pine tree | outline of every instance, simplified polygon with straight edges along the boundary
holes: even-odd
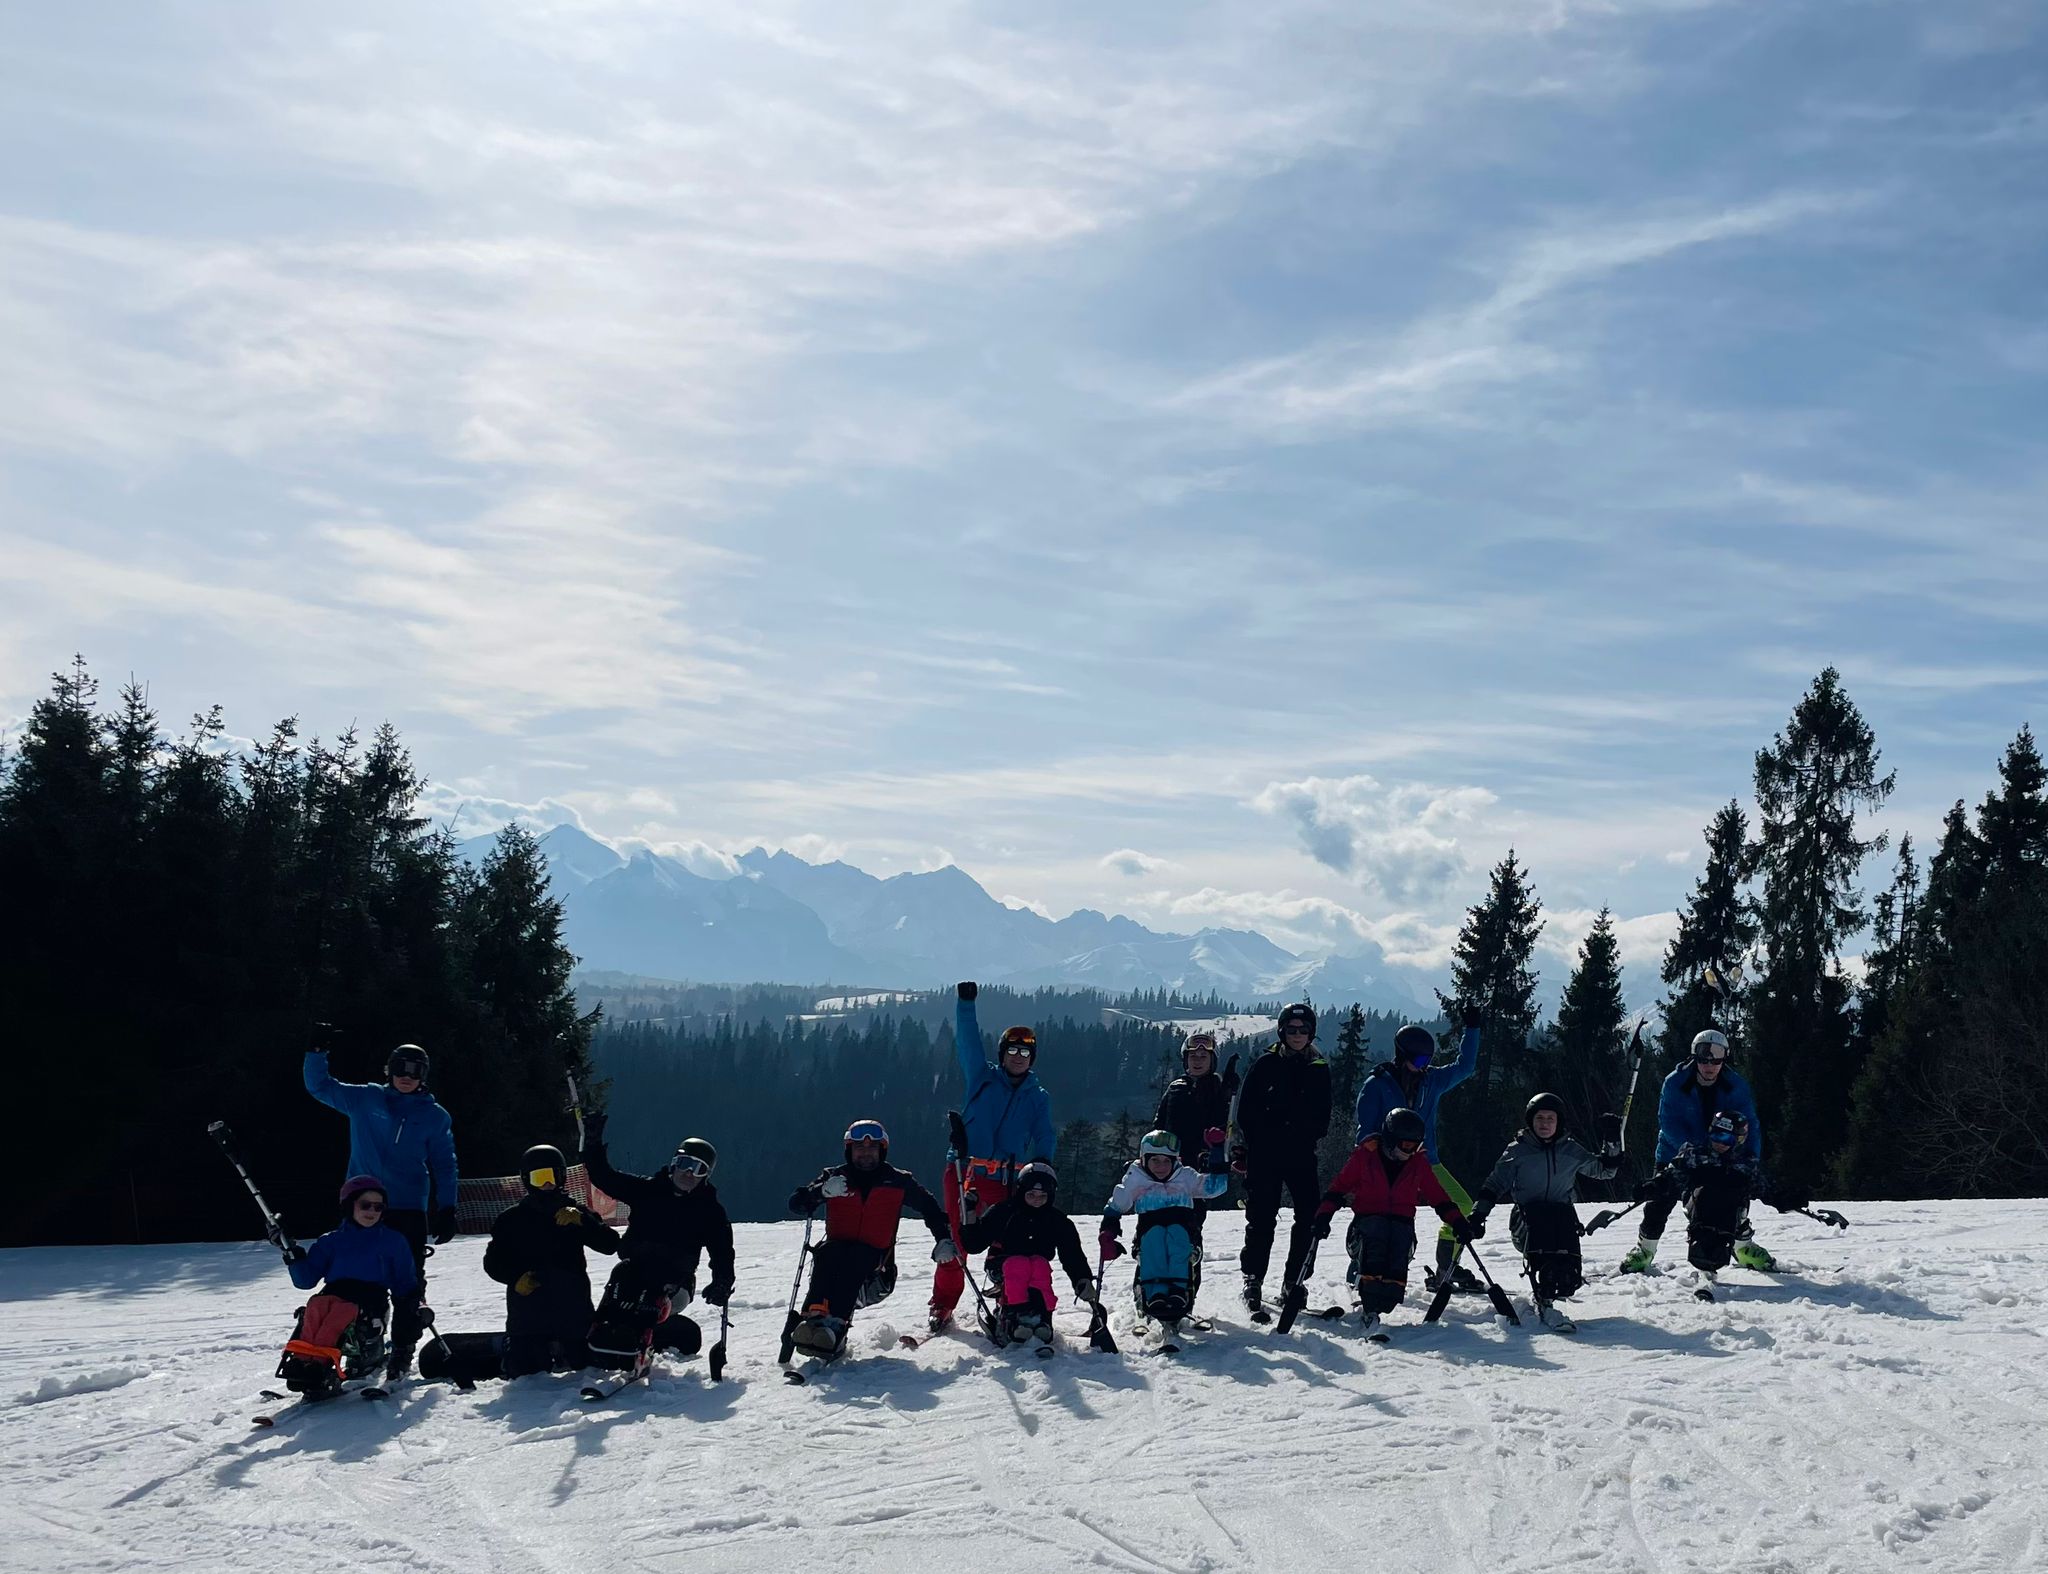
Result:
[[[1625,1075],[1625,1001],[1622,991],[1621,962],[1610,909],[1602,908],[1585,940],[1561,999],[1557,1020],[1546,1047],[1546,1082],[1566,1102],[1570,1126],[1588,1138],[1597,1130],[1596,1115],[1618,1109]]]
[[[1816,1185],[1846,1136],[1851,1088],[1857,1074],[1849,982],[1840,968],[1840,945],[1869,922],[1854,885],[1866,855],[1885,848],[1886,837],[1858,838],[1857,816],[1880,808],[1892,792],[1894,776],[1879,775],[1876,739],[1830,667],[1822,672],[1796,706],[1789,726],[1756,756],[1755,789],[1761,817],[1757,862],[1763,885],[1760,908],[1764,971],[1750,995],[1752,1030],[1748,1056],[1762,1116],[1770,1124],[1777,1171],[1795,1184]]]
[[[1998,791],[1987,796],[1977,815],[1977,836],[1989,876],[2014,883],[2048,865],[2048,773],[2029,727],[2023,727],[2000,762]]]
[[[1489,1150],[1511,1114],[1517,1117],[1525,1095],[1514,1092],[1530,1070],[1529,1041],[1537,1020],[1537,976],[1531,965],[1536,942],[1542,930],[1541,907],[1512,848],[1491,873],[1488,894],[1469,910],[1452,955],[1453,992],[1437,996],[1447,1019],[1457,1023],[1468,1003],[1479,1011],[1481,1038],[1474,1087],[1438,1112],[1438,1153],[1454,1172],[1474,1173],[1493,1156]]]
[[[1335,1175],[1355,1144],[1353,1113],[1368,1064],[1367,1020],[1362,1007],[1354,1002],[1346,1013],[1330,1061],[1333,1118],[1330,1129],[1318,1145],[1318,1172],[1326,1176]]]
[[[1758,927],[1753,904],[1744,893],[1752,862],[1747,820],[1738,803],[1731,801],[1720,810],[1704,833],[1708,854],[1705,868],[1680,915],[1679,927],[1664,954],[1660,977],[1672,989],[1663,1006],[1660,1042],[1666,1060],[1680,1060],[1688,1053],[1694,1036],[1726,1015],[1705,976],[1709,967],[1725,978],[1736,972],[1756,937]],[[1738,1023],[1718,1021],[1723,1030],[1737,1036]]]

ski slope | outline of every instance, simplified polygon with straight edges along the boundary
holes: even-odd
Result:
[[[1732,1271],[1716,1305],[1694,1300],[1674,1233],[1659,1276],[1611,1277],[1630,1225],[1589,1238],[1596,1279],[1579,1298],[1577,1337],[1498,1324],[1471,1298],[1428,1329],[1412,1294],[1384,1347],[1307,1317],[1287,1339],[1248,1326],[1234,1299],[1238,1215],[1212,1220],[1205,1304],[1221,1321],[1176,1358],[1132,1354],[1098,1355],[1077,1339],[1086,1315],[1063,1309],[1070,1351],[1042,1362],[953,1333],[910,1351],[875,1347],[887,1323],[916,1330],[925,1280],[909,1258],[898,1296],[855,1326],[856,1357],[796,1388],[771,1363],[799,1235],[795,1225],[742,1226],[731,1366],[715,1386],[696,1359],[605,1407],[584,1405],[572,1374],[457,1391],[404,1385],[387,1406],[346,1397],[256,1432],[249,1426],[299,1298],[262,1245],[0,1252],[0,1542],[9,1571],[692,1571],[1179,1571],[1348,1569],[1646,1571],[2022,1570],[2048,1566],[2042,1417],[2048,1414],[2048,1202],[1844,1205],[1856,1226],[1845,1236],[1762,1210],[1758,1228],[1787,1271],[1776,1281]],[[436,1256],[434,1301],[448,1330],[497,1326],[501,1291],[482,1278],[478,1240]],[[1313,1304],[1336,1298],[1328,1251]]]

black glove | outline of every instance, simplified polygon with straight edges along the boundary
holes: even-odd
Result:
[[[1653,1175],[1637,1185],[1633,1194],[1635,1200],[1644,1202],[1657,1200],[1665,1196],[1670,1188],[1671,1182],[1669,1176]]]
[[[328,1022],[315,1022],[310,1025],[308,1044],[309,1051],[320,1053],[328,1053],[341,1036],[338,1028]]]
[[[975,981],[960,981],[956,987],[957,997],[963,1001],[973,1001],[977,998],[978,987]]]
[[[1312,1237],[1318,1241],[1327,1239],[1333,1228],[1334,1210],[1329,1211],[1320,1211],[1314,1216],[1312,1224]]]
[[[1623,1123],[1620,1115],[1613,1113],[1603,1113],[1598,1118],[1601,1145],[1606,1148],[1620,1148],[1623,1144]]]
[[[1241,1082],[1238,1069],[1240,1056],[1234,1052],[1228,1059],[1222,1075],[1222,1086],[1226,1097],[1234,1096]]]
[[[596,1112],[584,1116],[584,1132],[582,1145],[585,1151],[604,1147],[608,1118],[605,1112]]]
[[[415,1318],[422,1328],[430,1329],[434,1327],[435,1321],[435,1314],[433,1309],[422,1299],[417,1305],[415,1311]]]
[[[1469,1216],[1460,1216],[1449,1221],[1447,1226],[1455,1239],[1462,1244],[1469,1244],[1484,1234],[1484,1222]]]
[[[1837,1211],[1829,1209],[1813,1209],[1811,1214],[1817,1221],[1829,1226],[1846,1230],[1850,1222]]]
[[[706,1286],[703,1296],[704,1301],[711,1305],[722,1307],[726,1305],[735,1287],[734,1280],[723,1277],[714,1277]]]
[[[1467,1239],[1477,1239],[1484,1237],[1487,1216],[1491,1206],[1483,1202],[1475,1205],[1467,1220],[1471,1233]]]
[[[432,1220],[431,1229],[435,1244],[444,1245],[453,1240],[458,1230],[457,1210],[453,1207],[442,1207],[435,1210]]]
[[[1782,1190],[1776,1190],[1766,1199],[1777,1211],[1803,1211],[1811,1205],[1811,1197],[1806,1193],[1796,1188],[1786,1188]]]
[[[294,1264],[302,1262],[306,1259],[307,1254],[303,1247],[295,1242],[286,1246],[283,1253],[284,1259],[288,1264]]]
[[[1462,1025],[1467,1029],[1477,1028],[1481,1025],[1482,1015],[1480,1009],[1475,1005],[1467,1004],[1462,1008],[1461,1017]]]

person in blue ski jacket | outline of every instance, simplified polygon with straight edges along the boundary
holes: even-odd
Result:
[[[344,1379],[371,1376],[386,1359],[384,1328],[391,1307],[418,1304],[419,1278],[407,1240],[385,1225],[386,1191],[378,1177],[360,1173],[347,1179],[338,1194],[344,1222],[305,1248],[293,1241],[284,1252],[287,1272],[297,1288],[317,1291],[299,1311],[297,1323],[277,1368],[288,1389],[318,1398],[337,1389]]]
[[[1761,1125],[1752,1091],[1745,1079],[1728,1064],[1731,1051],[1726,1035],[1710,1027],[1695,1035],[1689,1056],[1666,1077],[1659,1096],[1656,1166],[1667,1166],[1685,1149],[1704,1150],[1715,1115],[1726,1112],[1737,1117],[1745,1131],[1730,1160],[1757,1171],[1762,1165]],[[1645,1202],[1640,1218],[1638,1243],[1623,1258],[1622,1272],[1644,1272],[1651,1266],[1665,1227],[1678,1199],[1659,1195]],[[1734,1256],[1742,1266],[1767,1270],[1776,1265],[1770,1253],[1745,1235],[1735,1245]]]
[[[1032,1028],[1013,1025],[1002,1034],[994,1066],[985,1061],[976,1008],[977,984],[966,980],[956,987],[955,1044],[963,1079],[962,1117],[969,1152],[952,1156],[943,1180],[944,1205],[957,1245],[960,1228],[1008,1197],[1011,1177],[1027,1163],[1052,1161],[1056,1139],[1049,1094],[1035,1076],[1036,1039]],[[929,1312],[929,1327],[936,1332],[948,1323],[965,1287],[966,1263],[958,1258],[937,1264]],[[966,1192],[963,1200],[960,1172],[966,1170]]]
[[[1423,1151],[1438,1180],[1463,1213],[1470,1214],[1473,1200],[1437,1157],[1437,1114],[1441,1098],[1476,1072],[1480,1043],[1480,1013],[1469,1005],[1462,1011],[1463,1031],[1456,1060],[1443,1065],[1433,1065],[1437,1044],[1429,1030],[1417,1024],[1404,1025],[1395,1036],[1393,1057],[1365,1079],[1356,1104],[1356,1142],[1378,1135],[1388,1114],[1397,1107],[1411,1109],[1421,1116],[1424,1128]],[[1426,1272],[1425,1282],[1433,1292],[1444,1274],[1454,1274],[1459,1289],[1475,1293],[1483,1288],[1465,1269],[1456,1266],[1458,1245],[1447,1224],[1437,1238],[1435,1268]]]
[[[418,1045],[399,1045],[386,1060],[386,1084],[344,1083],[334,1077],[329,1067],[325,1025],[316,1025],[314,1043],[305,1054],[302,1079],[311,1096],[348,1117],[350,1142],[349,1173],[378,1175],[386,1185],[389,1204],[383,1224],[403,1236],[412,1249],[418,1282],[416,1292],[394,1299],[389,1376],[394,1380],[408,1371],[421,1328],[417,1313],[424,1291],[428,1235],[442,1245],[453,1239],[457,1226],[458,1172],[450,1115],[426,1088],[430,1059]]]

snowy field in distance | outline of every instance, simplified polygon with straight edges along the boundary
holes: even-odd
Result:
[[[1394,1315],[1391,1346],[1362,1344],[1354,1326],[1304,1321],[1288,1339],[1248,1327],[1232,1296],[1240,1215],[1212,1221],[1206,1307],[1222,1320],[1176,1359],[1070,1351],[1044,1363],[950,1334],[912,1351],[874,1346],[882,1325],[916,1328],[926,1279],[911,1229],[899,1294],[855,1327],[858,1356],[804,1388],[785,1385],[771,1363],[799,1227],[741,1226],[741,1282],[727,1381],[711,1385],[697,1360],[604,1407],[585,1406],[570,1375],[479,1388],[404,1387],[387,1407],[348,1398],[250,1430],[297,1298],[267,1247],[83,1248],[0,1253],[0,1541],[9,1571],[528,1571],[825,1574],[1081,1570],[1227,1570],[1718,1571],[2021,1570],[2047,1565],[2048,1202],[1848,1205],[1848,1236],[1762,1210],[1759,1232],[1789,1270],[1776,1280],[1732,1272],[1716,1305],[1694,1300],[1673,1238],[1660,1276],[1612,1277],[1628,1224],[1589,1239],[1596,1280],[1579,1299],[1577,1338],[1497,1324],[1471,1299],[1426,1329],[1415,1301]],[[448,1330],[497,1326],[501,1292],[480,1275],[481,1242],[467,1239],[437,1255],[435,1301]],[[1335,1298],[1327,1259],[1315,1302]]]

